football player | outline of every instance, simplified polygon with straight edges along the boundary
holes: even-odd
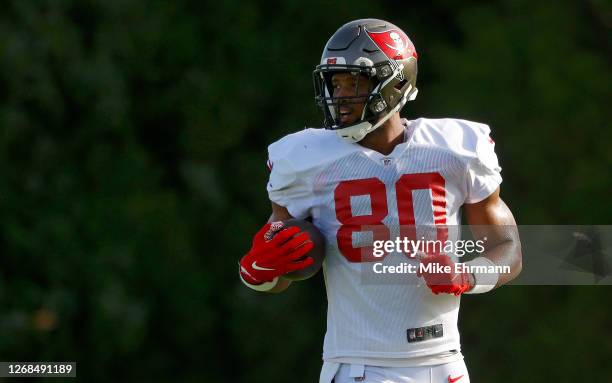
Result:
[[[521,271],[521,252],[519,240],[513,215],[500,197],[501,172],[488,125],[459,119],[401,119],[399,112],[406,103],[416,97],[417,53],[412,42],[400,28],[384,20],[364,19],[345,24],[327,41],[320,63],[313,72],[316,100],[323,111],[325,129],[307,129],[288,135],[269,146],[270,179],[267,188],[272,205],[270,221],[255,236],[251,250],[240,260],[240,276],[244,284],[257,291],[282,292],[292,283],[282,275],[311,265],[312,259],[303,256],[312,248],[308,235],[297,228],[284,228],[279,221],[291,218],[310,218],[327,239],[326,257],[323,267],[328,299],[327,325],[320,382],[470,382],[461,352],[457,321],[461,294],[485,293],[512,280]],[[485,253],[466,263],[475,266],[509,266],[510,273],[456,271],[452,266],[442,273],[428,270],[404,277],[418,279],[417,283],[363,283],[362,273],[367,262],[384,261],[407,255],[394,253],[378,259],[372,257],[372,241],[406,237],[415,238],[418,225],[437,227],[438,239],[454,237],[442,228],[460,224],[463,212],[475,238],[484,242]],[[413,261],[423,265],[453,266],[458,259],[452,254],[436,252]],[[364,244],[364,234],[370,232],[370,244]]]

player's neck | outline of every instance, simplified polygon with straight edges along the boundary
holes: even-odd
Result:
[[[404,141],[404,126],[398,113],[389,118],[381,127],[370,133],[359,142],[360,145],[372,150],[376,151],[384,155],[390,154],[396,146]]]

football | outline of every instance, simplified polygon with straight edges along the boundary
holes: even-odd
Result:
[[[314,246],[305,256],[305,257],[309,256],[313,258],[314,263],[308,267],[283,275],[283,277],[293,281],[301,281],[312,277],[318,272],[322,265],[325,255],[325,239],[323,235],[311,222],[300,219],[291,219],[283,221],[286,227],[297,226],[303,231],[308,233],[314,245]]]

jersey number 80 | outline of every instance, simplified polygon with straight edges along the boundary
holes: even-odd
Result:
[[[379,261],[383,258],[377,258],[372,255],[372,246],[358,247],[353,247],[353,233],[364,231],[362,226],[373,226],[373,240],[390,240],[390,230],[381,222],[388,214],[387,192],[385,184],[379,178],[367,178],[363,179],[343,181],[338,184],[334,192],[335,210],[337,218],[341,225],[337,232],[337,241],[339,250],[349,262],[366,262]],[[395,184],[400,231],[400,237],[411,239],[416,239],[415,219],[412,194],[413,190],[431,189],[434,225],[446,225],[445,179],[438,173],[403,174]],[[351,205],[351,197],[368,195],[371,203],[371,214],[365,215],[353,215]],[[437,232],[438,240],[445,241],[447,235],[445,229],[439,228]]]

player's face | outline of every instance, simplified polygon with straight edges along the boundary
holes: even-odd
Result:
[[[336,112],[339,117],[338,121],[341,126],[351,124],[357,121],[361,118],[365,104],[366,98],[370,90],[371,83],[368,77],[361,75],[354,75],[350,73],[337,73],[332,76],[333,93],[333,97],[362,97],[361,99],[341,100],[337,107]]]

